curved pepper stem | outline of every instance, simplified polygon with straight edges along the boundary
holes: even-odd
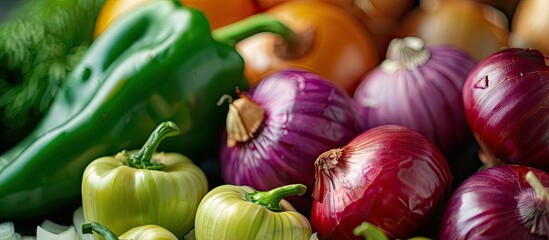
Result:
[[[367,222],[363,222],[353,230],[353,234],[360,237],[361,236],[366,240],[388,240],[388,238],[384,231],[382,230],[378,227],[374,225]]]
[[[152,170],[158,170],[163,169],[164,165],[153,160],[152,161],[152,156],[156,151],[158,146],[165,138],[178,135],[180,131],[176,124],[170,121],[160,123],[157,127],[152,133],[142,148],[138,152],[127,157],[129,165],[136,168]]]
[[[94,231],[102,236],[107,240],[118,240],[117,236],[105,226],[99,223],[95,222],[91,221],[93,222],[86,222],[81,225],[82,231],[83,233],[88,234],[93,232],[91,231]]]
[[[281,36],[289,46],[299,46],[298,35],[285,25],[271,15],[263,13],[260,13],[252,16],[240,21],[212,31],[213,38],[220,42],[226,43],[230,45],[234,45],[238,42],[258,33],[267,32],[274,33]]]
[[[307,189],[305,185],[301,184],[290,184],[292,185],[287,185],[276,188],[269,191],[259,192],[255,192],[246,194],[246,198],[250,201],[254,203],[262,206],[272,211],[280,212],[285,210],[284,206],[279,202],[287,196],[296,195],[300,196],[305,193]]]

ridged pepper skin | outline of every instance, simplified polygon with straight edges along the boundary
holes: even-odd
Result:
[[[82,232],[87,234],[88,233],[93,233],[93,231],[100,235],[107,240],[116,240],[120,239],[123,240],[153,240],[178,240],[178,238],[172,233],[166,229],[157,225],[146,225],[134,227],[118,237],[102,224],[95,222],[86,222],[82,224]]]
[[[244,66],[243,59],[232,46],[213,40],[206,17],[199,11],[181,6],[177,1],[157,1],[128,14],[112,25],[93,43],[80,63],[69,75],[65,85],[37,128],[21,142],[0,157],[0,219],[23,219],[39,217],[61,209],[68,204],[79,202],[82,175],[86,166],[94,159],[112,154],[124,149],[138,149],[147,138],[149,133],[161,122],[171,120],[181,128],[181,135],[166,140],[162,150],[182,153],[194,160],[198,156],[208,156],[217,152],[217,141],[224,125],[225,108],[217,108],[216,103],[223,94],[234,92],[235,87],[248,88],[243,76]]]
[[[215,188],[208,192],[201,202],[198,208],[195,220],[195,236],[197,240],[232,239],[246,240],[249,239],[278,239],[282,240],[291,239],[309,239],[312,233],[312,228],[307,218],[303,215],[295,210],[287,201],[281,198],[290,195],[300,195],[306,192],[306,185],[298,184],[279,187],[267,192],[259,192],[248,186],[222,185]]]
[[[157,127],[141,150],[128,152],[123,151],[112,157],[103,157],[91,162],[84,171],[82,182],[82,204],[85,221],[102,223],[117,236],[135,227],[150,224],[161,226],[181,238],[193,227],[195,214],[201,200],[208,191],[208,186],[205,174],[188,158],[178,153],[155,152],[159,143],[166,137],[178,134],[179,130],[173,122],[164,122]],[[100,235],[94,235],[94,239],[100,239]]]

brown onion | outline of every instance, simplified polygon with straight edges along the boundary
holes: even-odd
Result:
[[[524,0],[519,3],[512,24],[512,32],[511,44],[513,47],[528,48],[535,48],[549,54],[549,40],[547,39],[549,28],[549,1],[545,0]]]
[[[478,61],[497,51],[509,45],[509,38],[508,21],[504,14],[500,11],[488,5],[472,1],[442,1],[437,4],[431,6],[422,3],[421,7],[413,11],[404,19],[401,31],[399,36],[414,36],[424,39],[427,44],[450,44],[464,51]]]

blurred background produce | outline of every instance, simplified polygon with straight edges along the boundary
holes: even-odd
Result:
[[[78,62],[92,41],[96,17],[100,10],[104,0],[44,0],[18,1],[2,0],[0,9],[2,9],[2,20],[0,27],[0,152],[4,152],[22,139],[33,129],[49,107],[54,97],[64,82],[67,75]]]
[[[449,44],[464,51],[476,60],[477,62],[504,47],[507,47],[509,43],[509,21],[503,13],[495,8],[485,4],[473,1],[440,1],[420,0],[420,6],[406,15],[401,24],[400,37],[413,36],[421,38],[428,44]]]
[[[549,52],[549,42],[547,39],[547,31],[549,28],[549,14],[547,14],[549,7],[549,1],[539,0],[522,0],[517,7],[515,16],[512,21],[512,27],[511,44],[513,47],[528,48],[534,48],[546,53]]]

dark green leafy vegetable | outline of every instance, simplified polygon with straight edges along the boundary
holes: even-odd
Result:
[[[91,43],[96,19],[104,0],[32,0],[15,2],[9,16],[4,16],[0,26],[0,152],[4,151],[19,141],[32,130],[52,102],[54,96],[63,84],[67,74],[78,61]]]

